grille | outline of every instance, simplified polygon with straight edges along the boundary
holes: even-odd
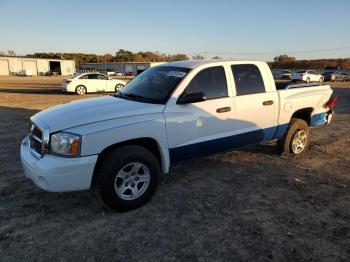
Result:
[[[43,150],[43,141],[42,143],[43,138],[43,134],[41,130],[34,124],[32,122],[30,129],[29,137],[30,147],[32,151],[33,151],[40,156],[42,156]]]

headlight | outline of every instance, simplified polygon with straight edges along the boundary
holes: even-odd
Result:
[[[75,134],[62,132],[59,132],[51,135],[50,144],[50,152],[61,155],[68,156],[79,156],[80,154],[81,142],[81,136]]]

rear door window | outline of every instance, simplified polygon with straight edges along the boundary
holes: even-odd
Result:
[[[243,64],[239,65],[231,65],[231,68],[236,88],[236,92],[237,96],[243,95],[247,95],[252,94],[261,93],[265,92],[265,88],[263,79],[259,69],[256,65],[250,64]]]
[[[228,92],[225,72],[222,66],[207,68],[201,71],[195,76],[187,87],[185,91],[186,93],[190,93],[203,92],[207,99],[212,99],[226,97],[228,96]]]
[[[97,75],[97,79],[103,80],[107,80],[107,77],[105,75],[99,74]]]

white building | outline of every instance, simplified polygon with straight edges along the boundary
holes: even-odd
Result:
[[[142,72],[151,67],[153,67],[164,63],[166,62],[108,62],[106,63],[82,63],[80,66],[81,71],[89,71],[110,72],[119,72],[124,74],[129,73],[133,73],[131,74],[136,75]]]
[[[75,73],[75,61],[73,60],[52,59],[23,57],[11,56],[0,56],[0,76],[7,76],[12,75],[24,69],[27,70],[31,70],[33,76],[37,75],[51,70],[63,75],[71,75]]]

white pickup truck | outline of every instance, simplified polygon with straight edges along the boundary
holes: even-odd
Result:
[[[118,93],[113,96],[86,99],[56,106],[32,116],[29,134],[21,143],[21,158],[26,176],[32,179],[37,186],[45,190],[55,192],[95,189],[105,204],[112,209],[121,211],[135,208],[147,202],[155,191],[162,175],[169,173],[170,166],[178,162],[226,151],[239,147],[276,140],[279,153],[300,154],[307,149],[310,139],[309,127],[329,124],[336,99],[331,98],[332,91],[330,86],[310,84],[286,86],[278,91],[267,63],[251,61],[219,61],[193,61],[175,62],[150,68],[132,80]]]

